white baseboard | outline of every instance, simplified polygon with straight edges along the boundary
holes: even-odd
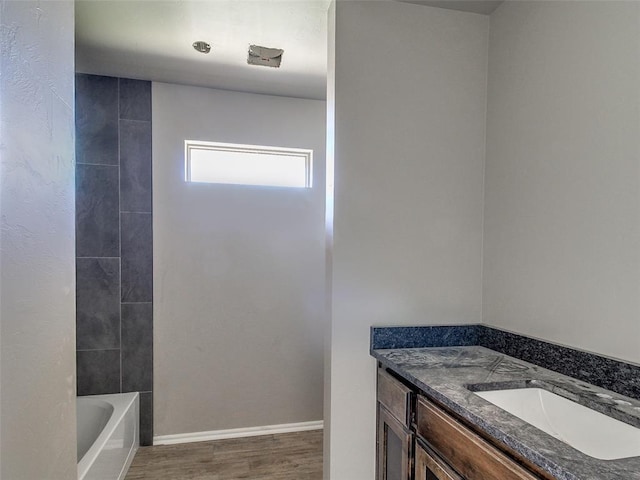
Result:
[[[153,436],[153,445],[166,445],[207,441],[246,437],[286,433],[305,431],[323,429],[323,421],[312,421],[308,422],[263,426],[211,431],[195,432],[178,434]]]

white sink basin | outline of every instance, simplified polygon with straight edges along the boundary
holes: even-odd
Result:
[[[524,388],[522,389],[499,390],[480,392],[473,392],[477,395],[562,441],[574,448],[592,457],[604,460],[609,460],[640,456],[640,429],[622,422],[548,391],[540,388]]]

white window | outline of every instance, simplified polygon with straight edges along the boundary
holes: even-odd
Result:
[[[266,186],[307,188],[312,187],[312,150],[235,144],[217,143],[186,140],[185,147],[186,181],[223,184],[236,184]]]

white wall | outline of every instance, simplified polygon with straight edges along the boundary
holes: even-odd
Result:
[[[56,479],[77,479],[76,458],[75,377],[74,142],[73,84],[74,32],[74,1],[39,2],[1,0],[0,4],[2,37],[0,72],[0,134],[1,142],[0,199],[2,222],[0,237],[0,374],[1,464],[0,477],[7,480]]]
[[[335,192],[332,321],[330,385],[330,479],[335,480],[366,480],[374,478],[375,436],[375,362],[368,354],[369,328],[372,324],[472,323],[481,321],[482,217],[488,27],[487,16],[394,2],[340,1],[336,3],[335,65],[330,65],[329,82],[335,81]]]
[[[240,93],[210,89],[153,83],[154,338],[155,435],[160,435],[323,420],[323,349],[325,294],[324,282],[325,102]],[[314,149],[314,187],[308,190],[184,183],[184,143],[187,139]]]
[[[324,419],[323,444],[323,478],[326,480],[330,479],[331,463],[330,453],[331,437],[331,402],[332,328],[332,313],[333,241],[335,161],[335,31],[336,1],[332,1],[327,12],[327,64],[328,68],[327,83],[326,116],[326,176],[325,221],[326,248],[325,253],[325,285],[326,297],[325,317],[324,381]]]
[[[545,2],[525,1],[504,3],[491,17],[487,136],[483,306],[484,322],[514,331],[640,363],[640,87],[640,2]]]

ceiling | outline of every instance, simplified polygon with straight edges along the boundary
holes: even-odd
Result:
[[[80,72],[203,86],[231,90],[316,99],[324,99],[326,94],[327,32],[327,12],[330,0],[126,0],[76,0],[76,70]],[[247,65],[247,54],[250,43],[284,50],[281,67],[277,68]],[[191,44],[199,39],[211,43],[211,53],[205,54],[195,51]]]
[[[200,86],[230,90],[323,100],[326,96],[327,50],[327,11],[331,0],[76,0],[76,70],[80,72]],[[500,4],[502,0],[399,0],[410,3],[489,14]],[[284,50],[280,68],[247,65],[247,53],[250,43]],[[195,51],[191,44],[200,39],[212,45],[211,53],[203,54]]]
[[[505,0],[398,0],[406,3],[410,3],[449,9],[469,12],[487,15],[490,15]]]

